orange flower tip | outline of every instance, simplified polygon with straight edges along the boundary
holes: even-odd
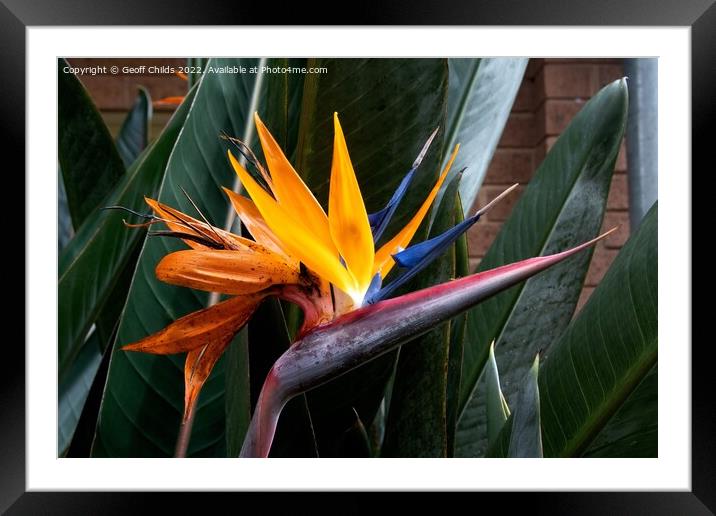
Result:
[[[476,212],[474,216],[482,216],[488,212],[498,203],[518,187],[520,183],[515,183],[500,194],[485,206]]]

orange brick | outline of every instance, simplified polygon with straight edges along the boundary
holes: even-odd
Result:
[[[530,149],[522,149],[498,148],[495,153],[486,173],[485,184],[509,184],[517,182],[522,183],[528,182],[533,174],[533,151]]]
[[[469,269],[471,273],[476,271],[482,259],[478,258],[470,258],[469,261]]]
[[[153,76],[143,75],[126,75],[124,76],[80,76],[80,80],[84,84],[93,100],[99,109],[103,111],[125,111],[131,108],[136,97],[138,86],[143,86],[148,90],[152,100],[157,100],[163,97],[185,95],[187,91],[187,83],[177,77],[157,75]]]
[[[575,316],[582,309],[595,289],[594,287],[589,287],[585,286],[582,290],[575,309]]]
[[[544,65],[536,79],[537,89],[546,98],[573,98],[577,97],[588,98],[593,94],[592,79],[594,65],[590,64],[577,64],[549,63]]]
[[[518,91],[512,107],[512,112],[533,112],[534,108],[534,101],[533,97],[534,87],[534,79],[524,78]]]
[[[604,232],[617,226],[618,229],[604,240],[604,246],[612,249],[616,248],[617,249],[622,247],[628,239],[630,234],[630,225],[628,212],[624,211],[607,211],[603,221],[601,232]]]
[[[510,216],[515,204],[522,194],[524,190],[525,186],[518,186],[514,191],[492,208],[484,218],[487,221],[501,222],[506,220]],[[505,190],[505,186],[484,185],[480,190],[478,197],[479,206],[484,206]]]
[[[600,244],[597,247],[593,255],[591,263],[586,277],[585,284],[587,286],[597,286],[606,273],[611,264],[618,253],[618,251],[614,249],[609,249]]]
[[[82,75],[78,77],[88,92],[93,101],[99,110],[127,110],[131,104],[129,98],[129,90],[126,76],[119,77]]]
[[[597,67],[596,81],[595,93],[608,84],[623,77],[624,75],[624,70],[623,66],[620,62],[619,64],[602,64]]]
[[[469,256],[472,258],[479,258],[483,257],[499,231],[501,227],[501,223],[485,221],[480,221],[467,231]]]
[[[499,147],[532,147],[535,143],[535,118],[533,113],[511,113],[506,124],[499,143]]]
[[[628,185],[627,175],[623,174],[613,175],[613,176],[610,188],[607,205],[607,209],[627,210],[629,208]]]
[[[564,131],[576,114],[583,106],[585,102],[584,100],[547,99],[540,107],[536,114],[537,123],[544,128],[544,135],[548,136],[559,135]]]
[[[627,159],[626,144],[624,140],[620,146],[620,150],[615,164],[615,172],[627,172]]]

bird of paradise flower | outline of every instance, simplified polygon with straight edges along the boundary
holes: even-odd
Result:
[[[267,166],[263,166],[244,143],[231,138],[245,157],[257,168],[263,184],[253,177],[228,150],[228,159],[251,199],[225,188],[227,196],[253,240],[213,226],[199,211],[202,221],[152,199],[145,199],[154,212],[149,224],[163,222],[168,229],[153,234],[180,238],[191,248],[166,255],[156,267],[156,278],[170,284],[233,296],[226,300],[178,319],[157,333],[123,346],[121,350],[160,354],[186,353],[184,423],[191,418],[201,389],[212,369],[235,335],[246,323],[262,301],[271,295],[297,304],[304,312],[303,324],[298,333],[300,338],[348,313],[386,299],[435,259],[494,205],[518,185],[513,185],[472,216],[439,236],[411,246],[411,242],[446,179],[459,149],[457,144],[433,187],[411,220],[381,247],[376,247],[410,184],[437,131],[432,133],[386,206],[377,213],[367,214],[338,116],[334,114],[334,141],[327,214],[297,173],[259,116],[255,114],[255,123]],[[530,275],[594,243],[596,239],[571,250],[526,265]],[[384,287],[383,281],[396,264],[404,271]]]

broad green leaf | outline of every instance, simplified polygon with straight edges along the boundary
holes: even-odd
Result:
[[[575,117],[545,158],[481,263],[478,270],[486,270],[509,262],[559,251],[596,236],[601,226],[613,170],[625,127],[627,111],[627,88],[624,79],[609,84],[590,100]],[[487,357],[490,343],[494,340],[503,391],[509,403],[515,394],[535,355],[542,349],[548,357],[550,346],[567,326],[573,313],[592,254],[589,250],[481,304],[469,312],[461,392],[461,435],[468,437],[470,442],[461,441],[457,455],[484,456],[487,441],[484,388],[478,387],[472,401],[468,404]]]
[[[58,157],[64,180],[64,185],[73,226],[77,231],[85,220],[109,193],[125,172],[124,166],[115,146],[109,131],[83,85],[74,74],[62,71],[69,64],[63,59],[58,59]]]
[[[457,427],[459,397],[461,380],[464,342],[466,331],[467,314],[463,313],[451,320],[450,343],[448,365],[448,374],[446,401],[447,453],[448,457],[454,456],[456,427]],[[467,235],[463,234],[455,243],[455,278],[460,278],[469,275],[469,257],[467,241]],[[465,219],[460,196],[458,191],[456,198],[454,225],[459,224]]]
[[[233,340],[225,353],[225,404],[226,434],[226,453],[228,457],[238,457],[251,418],[250,379],[248,340],[248,330],[244,327]]]
[[[447,66],[444,59],[316,59],[309,60],[308,67],[327,67],[327,73],[308,74],[304,88],[297,156],[297,169],[321,203],[326,206],[333,148],[333,113],[338,112],[352,161],[368,212],[374,212],[384,207],[433,130],[443,125],[447,90]],[[443,146],[440,132],[420,167],[412,185],[402,202],[384,238],[392,238],[396,228],[402,228],[421,204],[439,174],[439,149]]]
[[[585,457],[624,457],[645,458],[658,457],[658,380],[657,365],[655,365],[594,440],[583,455]]]
[[[333,113],[338,111],[354,168],[369,213],[383,208],[413,162],[428,137],[437,126],[444,126],[447,90],[447,62],[440,59],[313,59],[308,62],[309,67],[326,67],[327,73],[308,74],[304,87],[295,166],[319,200],[326,206],[333,145]],[[393,352],[309,393],[308,398],[321,456],[329,455],[338,448],[337,442],[344,431],[354,424],[354,408],[367,426],[373,420],[385,392],[386,383],[393,371],[397,353]],[[439,172],[442,137],[440,133],[417,172],[414,182],[384,236],[389,239],[414,213],[434,184]],[[420,242],[427,233],[419,231],[413,242]],[[321,450],[323,442],[328,452]]]
[[[638,454],[637,449],[656,451],[654,418],[630,415],[626,405],[640,402],[629,399],[656,364],[658,344],[658,288],[658,247],[657,243],[658,209],[656,202],[643,220],[639,228],[622,249],[605,276],[577,317],[553,347],[543,365],[539,381],[545,456],[552,457],[580,456],[594,444],[600,446],[600,433],[607,431],[601,438],[601,445],[609,444],[603,439],[613,439],[613,452],[631,456]],[[621,428],[622,436],[617,436],[608,428],[613,417],[631,426]],[[641,409],[646,412],[655,410],[652,390],[652,402],[642,404]],[[640,396],[649,395],[648,382]],[[630,443],[628,434],[639,440]],[[649,382],[657,383],[655,373]],[[623,406],[626,412],[618,414]]]
[[[58,456],[64,456],[70,444],[84,407],[91,386],[101,362],[104,349],[97,332],[93,332],[72,364],[64,380],[59,382],[58,391]]]
[[[152,104],[150,96],[147,90],[143,87],[139,87],[137,96],[133,105],[127,116],[121,126],[116,141],[117,150],[125,166],[129,167],[146,147],[148,143],[149,126],[152,115]]]
[[[495,441],[505,422],[510,415],[510,411],[501,389],[498,369],[494,353],[494,344],[491,344],[489,352],[489,356],[483,372],[485,379],[484,383],[486,391],[487,427],[488,445],[492,445]]]
[[[390,457],[447,457],[447,411],[448,369],[451,325],[449,321],[408,344],[399,357],[392,389],[391,402],[388,412],[382,455]],[[447,188],[430,231],[429,238],[435,237],[454,226],[455,208],[460,175],[457,174]],[[421,287],[427,287],[448,281],[455,276],[455,251],[453,246],[429,266],[420,276]]]
[[[450,73],[449,81],[447,132],[443,156],[446,162],[456,142],[461,144],[460,151],[454,164],[455,170],[461,170],[466,167],[460,187],[460,191],[465,217],[472,207],[502,133],[521,83],[528,60],[527,58],[503,58],[478,59],[454,58],[448,60]]]
[[[164,255],[185,247],[175,240],[153,238],[145,241],[120,324],[110,365],[93,451],[93,456],[169,456],[173,453],[183,407],[184,390],[183,367],[185,355],[158,356],[120,351],[120,347],[160,330],[177,318],[207,306],[210,297],[205,293],[161,283],[155,277],[153,268]],[[209,62],[217,71],[206,75],[199,83],[186,120],[169,159],[158,196],[160,201],[193,215],[193,208],[181,189],[185,189],[209,221],[222,227],[227,217],[229,203],[220,187],[233,185],[235,175],[226,157],[227,142],[220,138],[222,132],[244,139],[252,126],[251,115],[258,97],[252,94],[260,76],[256,74],[220,73],[221,67],[236,65],[255,66],[259,60],[216,59]],[[205,384],[199,399],[187,456],[222,456],[226,451],[223,362],[220,361]]]
[[[59,373],[61,380],[79,351],[91,326],[96,320],[115,287],[133,252],[141,242],[146,230],[126,228],[122,222],[128,215],[117,211],[100,211],[98,207],[82,226],[61,255],[59,261],[58,302],[58,363]],[[154,144],[133,164],[108,197],[102,202],[103,206],[120,205],[133,210],[147,211],[142,196],[155,194],[159,186],[171,151],[184,122],[194,93],[190,93],[186,101],[175,113],[165,129]],[[122,304],[124,297],[113,301]]]
[[[73,438],[93,383],[100,382],[104,385],[105,376],[97,376],[103,358],[113,339],[120,314],[130,285],[139,251],[139,245],[135,245],[126,260],[126,264],[120,272],[108,298],[117,301],[105,303],[98,315],[87,338],[77,356],[59,384],[58,403],[58,448],[61,455],[68,451],[68,447],[72,444],[72,450],[87,450],[81,456],[86,456],[90,449],[97,417],[95,409],[87,421],[78,436]],[[77,443],[78,438],[82,443]]]

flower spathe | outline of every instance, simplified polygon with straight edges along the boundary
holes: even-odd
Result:
[[[188,353],[185,368],[185,421],[189,415],[212,368],[233,337],[250,318],[257,307],[267,296],[276,296],[297,304],[305,311],[301,335],[341,314],[362,307],[396,264],[393,255],[408,247],[446,178],[458,150],[457,145],[435,184],[412,219],[386,243],[376,250],[375,237],[357,180],[338,115],[334,114],[334,141],[327,214],[297,173],[257,113],[254,120],[268,170],[256,162],[265,186],[260,184],[228,150],[228,159],[251,199],[224,188],[238,216],[254,240],[214,227],[204,218],[199,220],[154,200],[146,199],[154,214],[152,222],[163,222],[169,230],[153,234],[181,238],[190,248],[168,254],[156,266],[156,278],[170,284],[234,296],[217,304],[178,319],[162,330],[121,349],[157,354]],[[408,180],[398,188],[391,201],[389,217],[407,189]],[[460,231],[441,240],[441,250],[459,236]],[[408,174],[414,173],[433,136],[434,132]],[[381,220],[381,233],[388,221]],[[430,259],[437,248],[431,248]]]

